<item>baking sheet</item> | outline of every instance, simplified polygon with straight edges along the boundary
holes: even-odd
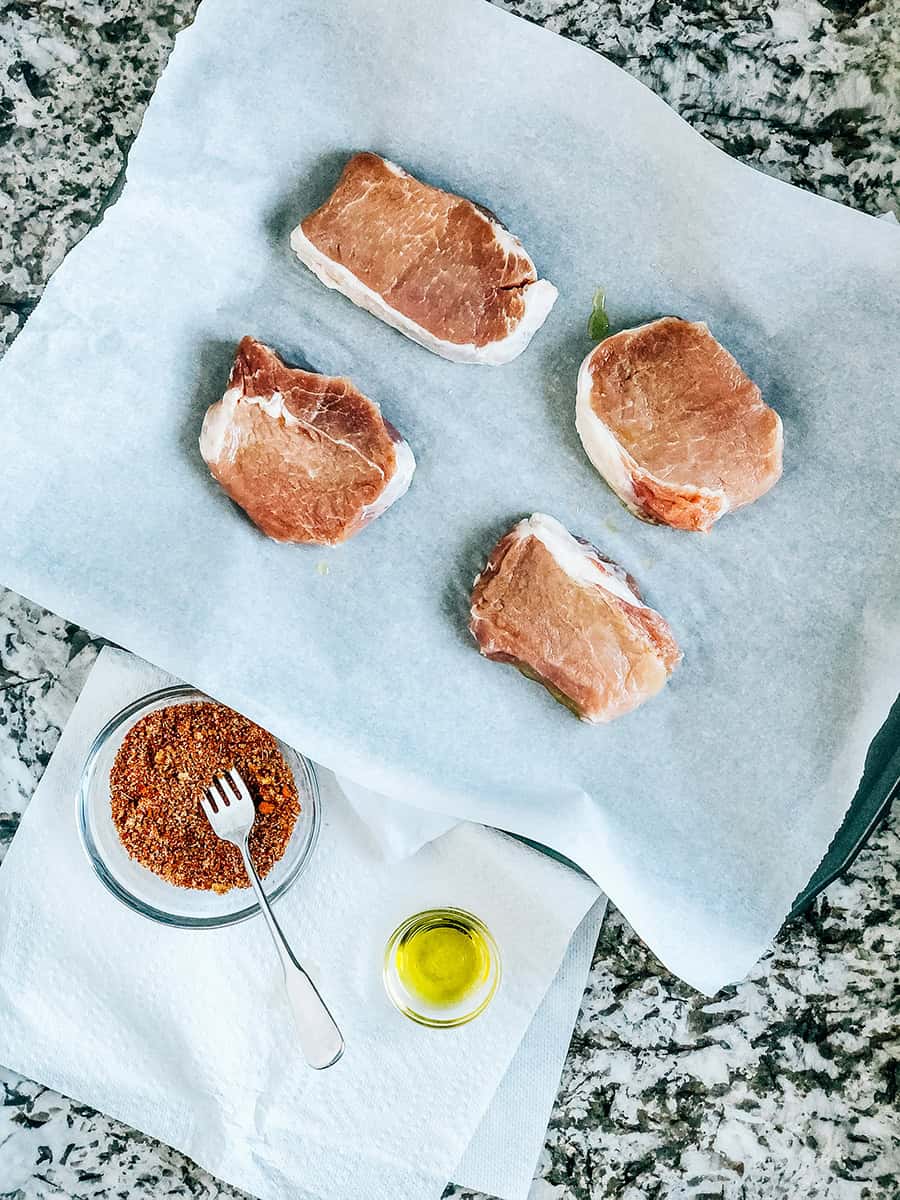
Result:
[[[892,805],[900,790],[900,699],[899,697],[870,747],[860,784],[839,828],[811,879],[795,899],[790,912],[791,920],[803,914],[819,894],[850,867],[878,828],[887,820]]]
[[[763,177],[714,150],[644,88],[600,57],[474,0],[259,0],[204,0],[194,27],[181,36],[132,152],[123,197],[66,260],[0,368],[2,439],[0,580],[242,709],[312,756],[389,795],[519,832],[565,853],[594,875],[670,969],[708,992],[742,975],[763,949],[823,854],[857,785],[868,745],[896,697],[900,678],[898,427],[900,364],[900,237],[892,227]],[[586,461],[573,426],[574,390],[592,292],[605,286],[614,329],[667,313],[707,320],[784,418],[786,475],[772,493],[702,537],[639,524],[620,505]],[[527,353],[505,368],[464,367],[437,359],[323,287],[290,256],[290,227],[328,193],[347,154],[370,147],[493,208],[521,238],[561,298]],[[348,373],[410,440],[419,464],[410,494],[349,544],[333,551],[278,546],[263,539],[210,481],[195,447],[202,413],[224,388],[234,344],[248,332],[330,373]],[[531,510],[547,511],[625,565],[672,624],[686,657],[668,687],[646,707],[608,727],[588,728],[514,671],[479,658],[465,629],[468,587],[497,535]]]

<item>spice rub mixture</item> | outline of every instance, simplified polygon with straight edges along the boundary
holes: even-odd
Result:
[[[163,707],[144,716],[126,733],[110,773],[111,816],[124,846],[134,860],[176,886],[224,893],[234,887],[250,886],[237,848],[217,838],[199,804],[205,790],[217,777],[235,767],[248,786],[258,813],[249,840],[251,857],[260,875],[265,877],[285,851],[301,807],[293,774],[273,736],[233,710],[213,702],[193,702]]]

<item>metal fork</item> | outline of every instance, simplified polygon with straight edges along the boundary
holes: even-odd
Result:
[[[234,845],[240,850],[246,871],[271,934],[282,965],[285,984],[300,1037],[301,1049],[308,1064],[315,1069],[324,1069],[336,1063],[343,1053],[344,1043],[339,1029],[311,979],[296,960],[264,894],[260,880],[249,854],[249,837],[256,815],[252,798],[244,781],[236,769],[231,769],[226,775],[218,778],[201,800],[203,810],[218,837]]]

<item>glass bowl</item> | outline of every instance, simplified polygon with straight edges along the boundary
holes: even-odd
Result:
[[[117,899],[143,916],[169,926],[188,928],[214,928],[232,925],[252,917],[260,910],[250,889],[232,889],[226,894],[176,887],[130,858],[121,842],[110,813],[109,774],[119,748],[128,730],[147,713],[170,705],[197,702],[218,703],[206,695],[184,684],[149,693],[124,708],[101,729],[90,749],[82,772],[78,801],[78,823],[82,844],[97,876]],[[308,864],[317,842],[321,819],[320,797],[313,764],[276,739],[279,749],[293,772],[302,808],[284,854],[262,882],[268,899],[275,902],[288,890]]]
[[[389,999],[403,1015],[420,1024],[434,1028],[452,1028],[468,1023],[485,1011],[496,993],[501,977],[501,958],[498,946],[486,925],[474,914],[458,908],[442,908],[427,910],[413,914],[394,930],[385,948],[383,970],[383,981]],[[477,947],[478,961],[473,985],[456,998],[438,1001],[427,999],[413,984],[400,967],[405,953],[421,936],[448,929],[468,939]]]

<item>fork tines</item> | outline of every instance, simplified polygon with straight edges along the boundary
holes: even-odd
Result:
[[[243,818],[252,822],[255,812],[251,795],[243,779],[236,769],[232,768],[227,773],[216,778],[199,802],[214,831],[226,814],[235,819]]]

